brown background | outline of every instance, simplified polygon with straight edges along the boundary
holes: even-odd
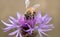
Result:
[[[42,5],[38,8],[40,9],[37,9],[37,11],[41,11],[43,15],[47,12],[53,19],[52,19],[51,23],[53,23],[55,27],[53,30],[47,33],[50,37],[60,37],[60,0],[30,0],[31,2],[30,6],[32,6],[37,3],[41,4]],[[10,16],[12,16],[16,17],[16,12],[19,11],[22,15],[24,13],[26,9],[25,10],[25,6],[24,1],[26,0],[0,0],[0,18],[4,20],[4,21],[8,20],[9,15]],[[4,33],[1,28],[5,27],[0,21],[0,37],[10,37],[7,35],[9,32],[8,33]]]

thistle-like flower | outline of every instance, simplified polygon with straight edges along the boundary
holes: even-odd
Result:
[[[17,12],[17,19],[14,18],[15,17],[9,16],[9,20],[11,22],[11,24],[9,24],[5,22],[2,19],[1,21],[3,24],[7,26],[6,28],[3,28],[4,32],[6,32],[15,28],[17,30],[8,34],[8,35],[15,35],[16,34],[16,37],[25,37],[25,36],[27,37],[28,36],[29,37],[30,34],[30,37],[32,37],[32,35],[36,29],[37,30],[40,36],[40,37],[43,37],[42,34],[46,35],[46,36],[49,36],[45,32],[47,32],[53,29],[52,28],[54,28],[53,24],[50,24],[50,25],[47,24],[51,21],[52,18],[48,14],[46,14],[43,16],[41,15],[41,12],[36,13],[35,11],[38,6],[41,6],[39,4],[37,4],[27,10],[26,13],[24,15],[22,15]],[[25,3],[26,4],[26,8],[29,6],[29,4],[30,3],[29,0],[26,0]],[[26,35],[24,36],[24,35]]]

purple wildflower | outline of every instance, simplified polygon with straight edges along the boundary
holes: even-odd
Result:
[[[16,28],[17,30],[11,33],[8,34],[11,35],[15,35],[16,33],[16,37],[20,36],[21,37],[22,37],[20,30],[21,32],[21,29],[24,29],[25,32],[29,32],[27,33],[31,35],[33,32],[33,31],[37,30],[40,36],[42,37],[42,34],[46,35],[47,36],[48,36],[45,32],[52,30],[52,28],[54,28],[53,24],[47,25],[50,21],[52,18],[50,16],[49,17],[47,13],[46,15],[42,17],[41,13],[38,13],[36,17],[35,18],[30,20],[26,20],[24,16],[21,16],[18,12],[17,14],[17,19],[18,17],[17,21],[14,17],[10,16],[9,21],[12,23],[10,24],[9,24],[5,22],[2,20],[1,21],[3,24],[7,26],[7,27],[3,29],[4,31],[5,32],[6,32],[12,29]],[[36,27],[36,25],[37,25],[37,26]]]

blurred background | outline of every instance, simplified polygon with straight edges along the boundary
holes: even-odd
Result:
[[[60,37],[60,0],[30,0],[31,4],[30,2],[30,6],[32,6],[37,3],[39,3],[41,5],[37,10],[37,11],[41,11],[43,15],[46,13],[48,13],[52,18],[51,23],[53,23],[55,27],[53,30],[47,33],[49,36],[50,37]],[[12,16],[16,18],[16,15],[17,11],[21,13],[19,14],[24,14],[25,10],[26,12],[25,3],[24,4],[25,0],[0,0],[0,17],[2,20],[7,21],[10,15],[11,16]],[[0,37],[9,37],[8,34],[10,32],[4,33],[3,30],[1,28],[5,27],[0,21]],[[45,35],[44,37],[46,37]],[[37,35],[37,37],[38,37],[38,36]]]

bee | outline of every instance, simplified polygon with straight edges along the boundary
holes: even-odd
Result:
[[[41,5],[39,4],[35,4],[35,5],[27,9],[25,13],[25,16],[27,20],[30,19],[32,19],[33,17],[33,20],[36,14],[36,9]],[[27,0],[25,1],[26,7],[27,8],[29,6],[30,2],[31,1]]]
[[[28,8],[25,13],[25,16],[27,20],[30,19],[31,19],[33,18],[33,20],[36,14],[36,11],[35,11],[40,5],[41,4],[36,4],[29,8],[28,9],[30,2],[31,1],[27,0],[25,2],[26,8]]]
[[[34,8],[33,7],[29,7],[31,8],[27,9],[26,14],[25,12],[25,16],[27,20],[30,19],[34,19],[34,18],[36,14],[36,12]]]

